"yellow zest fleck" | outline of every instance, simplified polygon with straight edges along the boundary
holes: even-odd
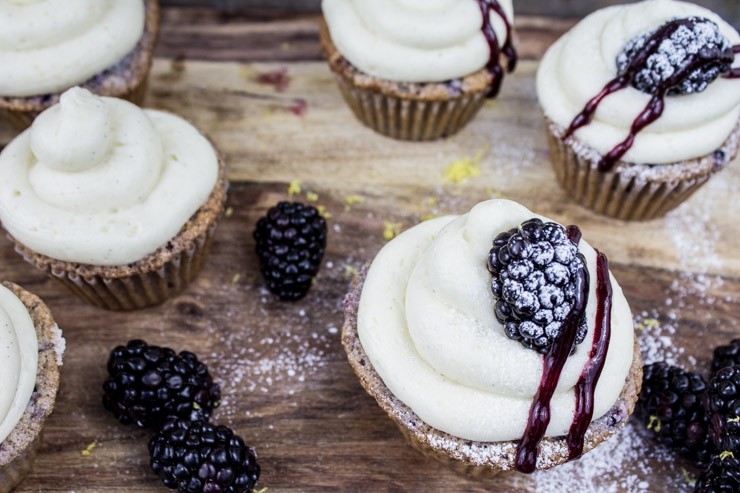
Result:
[[[491,198],[496,198],[496,199],[504,197],[503,196],[503,194],[499,191],[496,190],[492,187],[489,186],[485,188],[485,194]]]
[[[179,161],[177,155],[173,154],[171,154],[170,157],[173,161],[177,162]]]
[[[401,232],[402,223],[396,223],[385,221],[384,224],[384,228],[383,235],[384,239],[388,241],[396,237]]]
[[[320,215],[326,219],[332,218],[332,214],[325,209],[327,208],[323,205],[317,205],[317,209]]]
[[[660,322],[656,319],[652,318],[648,319],[645,319],[636,325],[638,326],[635,328],[639,331],[643,331],[647,328],[651,329],[656,328],[660,326]]]
[[[239,70],[239,74],[242,78],[247,79],[251,79],[254,72],[255,71],[253,67],[249,66],[242,66]]]
[[[283,42],[281,46],[281,49],[284,51],[289,51],[292,47],[291,43],[287,42]]]
[[[353,266],[349,264],[345,264],[347,265],[344,265],[344,272],[343,274],[345,279],[349,279],[353,278],[359,274],[358,270]]]
[[[346,195],[345,198],[345,210],[350,210],[352,206],[363,203],[365,202],[365,198],[361,196],[357,195]]]
[[[318,194],[314,192],[309,191],[307,192],[306,193],[306,199],[310,202],[315,202],[319,200],[319,196]]]
[[[480,173],[480,161],[490,148],[486,147],[479,151],[472,157],[465,157],[457,159],[444,169],[444,182],[449,184],[458,185],[467,181],[471,178],[477,177]]]
[[[652,414],[649,418],[649,422],[647,426],[648,431],[649,430],[653,429],[656,433],[660,433],[662,425],[660,420],[657,416],[653,415]]]
[[[88,445],[87,446],[81,453],[81,455],[85,457],[89,457],[91,454],[93,450],[97,445],[97,440],[94,440],[93,442]]]
[[[239,275],[241,274],[237,273],[232,277],[231,283],[232,285],[236,285],[239,281],[241,276]]]
[[[265,487],[258,490],[253,490],[253,493],[266,493],[268,491],[268,487]]]
[[[494,100],[489,98],[489,99],[486,100],[484,104],[486,108],[492,108],[495,104]]]
[[[427,221],[434,218],[439,217],[435,214],[430,213],[421,216],[420,219],[422,222]]]
[[[735,457],[733,452],[729,451],[724,451],[719,454],[720,461],[721,460],[722,461],[729,458],[734,458]]]
[[[686,469],[682,467],[681,469],[682,475],[686,483],[691,484],[695,483],[697,481],[696,480]]]
[[[424,204],[429,207],[435,207],[438,203],[438,199],[433,197],[429,197],[424,200]]]
[[[228,218],[232,216],[233,214],[233,209],[232,207],[228,207],[225,212],[225,217]]]
[[[272,110],[268,109],[266,109],[263,113],[263,118],[270,118],[273,114]]]
[[[729,419],[726,421],[729,423],[740,423],[740,416],[735,416],[735,418]]]
[[[302,190],[302,185],[300,181],[298,180],[294,180],[289,184],[288,191],[288,196],[293,196],[301,194]]]
[[[201,407],[198,403],[194,401],[192,404],[193,404],[193,409],[196,410],[200,410],[201,408]]]

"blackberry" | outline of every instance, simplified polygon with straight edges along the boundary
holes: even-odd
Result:
[[[740,459],[740,365],[734,365],[719,370],[710,381],[703,403],[710,421],[710,434],[719,452],[731,452]]]
[[[109,375],[103,385],[103,405],[123,424],[135,423],[139,426],[156,428],[169,418],[174,417],[186,419],[208,419],[220,400],[220,389],[218,384],[214,382],[205,365],[199,361],[193,353],[184,351],[177,355],[171,348],[152,346],[141,340],[132,340],[125,346],[118,346],[111,352],[107,366]]]
[[[299,203],[281,202],[269,210],[267,214],[259,220],[253,234],[256,244],[256,251],[260,261],[260,267],[268,289],[284,301],[294,301],[303,298],[310,289],[313,279],[317,275],[326,246],[327,228],[325,220],[314,207]]]
[[[255,451],[245,445],[244,441],[226,426],[219,426],[201,421],[169,420],[150,441],[149,446],[151,468],[168,488],[189,493],[247,493],[252,491],[260,475],[260,467],[257,462]]]
[[[714,349],[713,360],[712,359],[711,370],[712,374],[714,374],[721,369],[727,366],[740,365],[740,339],[734,339],[727,345],[718,347]]]
[[[643,382],[637,406],[637,413],[658,442],[676,450],[683,456],[700,465],[707,465],[715,451],[708,432],[708,424],[701,398],[707,387],[702,376],[665,363],[659,362],[644,366],[643,371]]]
[[[691,17],[684,19],[675,19],[652,31],[636,37],[629,41],[616,59],[617,68],[620,75],[629,72],[633,73],[631,83],[636,89],[649,94],[656,94],[678,71],[685,70],[693,57],[697,56],[706,61],[702,66],[691,71],[668,90],[668,94],[686,94],[703,92],[719,75],[730,71],[734,58],[730,41],[721,33],[717,24],[708,19],[697,17]],[[640,56],[644,56],[647,42],[660,31],[664,32],[666,39],[660,41],[656,49],[638,67],[632,66]]]
[[[564,321],[579,294],[576,291],[577,279],[586,275],[585,261],[574,243],[570,241],[564,228],[558,224],[534,218],[523,223],[519,227],[500,234],[494,240],[488,258],[488,269],[493,276],[491,288],[496,299],[494,310],[497,320],[503,325],[507,337],[541,353],[547,353],[553,343],[562,334]],[[584,316],[580,321],[575,344],[582,343],[588,330]]]
[[[720,454],[713,459],[710,465],[698,479],[695,486],[694,493],[735,493],[740,491],[740,458],[734,457],[730,454]]]

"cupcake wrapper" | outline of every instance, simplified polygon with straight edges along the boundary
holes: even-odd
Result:
[[[23,452],[13,459],[10,463],[0,467],[0,493],[9,493],[19,484],[31,469],[41,445],[43,433],[40,433],[28,446]]]
[[[600,156],[596,152],[571,138],[562,140],[562,130],[546,118],[551,161],[557,178],[570,197],[582,205],[600,214],[622,220],[644,221],[661,217],[678,206],[709,180],[713,173],[718,171],[737,154],[740,125],[725,143],[721,150],[726,155],[722,163],[716,163],[712,155],[681,163],[651,166],[620,162],[610,171],[599,171],[597,167]]]
[[[160,268],[118,277],[108,277],[95,273],[85,274],[85,265],[73,270],[65,268],[66,263],[49,262],[48,258],[31,251],[10,238],[16,245],[16,250],[27,262],[44,271],[67,287],[73,293],[84,300],[96,306],[115,311],[135,310],[159,304],[182,290],[198,275],[209,252],[216,226],[215,224],[206,230],[205,234],[195,239],[185,250],[175,255]]]
[[[485,102],[485,93],[466,94],[458,98],[445,101],[424,101],[416,99],[403,99],[368,89],[359,88],[337,73],[336,78],[343,97],[357,118],[365,125],[379,133],[395,139],[409,141],[422,141],[433,140],[453,135],[473,119]]]
[[[24,111],[18,110],[0,109],[0,118],[4,119],[10,123],[14,128],[20,132],[30,127],[34,120],[40,113],[39,111]],[[122,99],[127,100],[139,106],[142,106],[147,92],[148,84],[148,74],[137,86],[133,88],[127,93],[116,96]]]

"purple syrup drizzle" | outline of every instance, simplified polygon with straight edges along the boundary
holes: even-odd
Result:
[[[634,121],[626,139],[617,145],[601,159],[598,165],[599,171],[610,171],[614,166],[629,150],[633,145],[636,135],[643,129],[658,119],[663,114],[665,96],[673,88],[679,85],[682,81],[696,70],[701,69],[717,62],[724,54],[718,50],[704,50],[687,58],[685,63],[675,71],[671,77],[661,82],[647,106],[643,110]],[[699,21],[695,18],[676,19],[665,24],[649,37],[645,42],[640,54],[636,56],[622,73],[608,83],[600,93],[588,102],[582,111],[574,118],[563,137],[565,139],[573,135],[575,131],[591,122],[600,103],[609,95],[629,86],[635,74],[646,62],[649,57],[656,53],[662,42],[670,38],[675,31],[684,26],[690,29]],[[733,69],[723,76],[727,78],[740,78],[740,69]],[[733,55],[740,51],[737,46],[732,46]]]
[[[602,252],[597,252],[597,263],[596,267],[597,275],[597,299],[596,322],[594,332],[594,340],[588,362],[584,368],[575,389],[576,403],[574,419],[569,430],[566,440],[569,452],[569,460],[579,458],[583,451],[585,433],[593,417],[595,389],[603,368],[610,343],[611,331],[612,287],[609,275],[609,266],[607,257]]]
[[[483,17],[482,31],[488,43],[490,51],[490,56],[486,68],[492,74],[494,81],[493,85],[488,93],[487,97],[492,98],[497,95],[500,89],[504,75],[504,71],[500,62],[500,56],[502,52],[507,58],[507,71],[511,72],[515,69],[517,61],[517,52],[513,46],[511,25],[503,9],[497,0],[477,0]],[[503,21],[506,28],[506,40],[502,48],[501,47],[492,25],[490,18],[490,12],[493,10]]]
[[[543,356],[543,371],[539,387],[530,409],[526,429],[517,449],[515,466],[518,471],[525,473],[532,473],[536,468],[539,443],[544,436],[550,420],[550,402],[559,381],[561,372],[570,354],[574,344],[580,322],[585,312],[590,283],[588,270],[584,268],[581,275],[575,278],[575,297],[572,308],[563,323],[563,332],[560,337],[555,340],[548,353]],[[581,230],[576,226],[569,226],[567,230],[568,238],[577,246],[581,238]]]

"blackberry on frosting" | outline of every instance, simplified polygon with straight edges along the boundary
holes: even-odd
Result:
[[[488,258],[488,268],[492,275],[491,288],[496,298],[495,313],[497,320],[503,325],[507,337],[520,342],[526,347],[545,353],[549,350],[555,340],[561,336],[566,318],[574,304],[577,278],[586,275],[584,259],[561,225],[534,218],[523,223],[518,227],[500,234],[494,240]],[[575,344],[583,343],[587,330],[585,316],[579,323]]]
[[[619,75],[631,72],[631,83],[637,90],[654,95],[678,72],[691,63],[694,57],[705,63],[690,72],[668,90],[668,94],[686,94],[703,92],[719,75],[730,72],[734,57],[730,41],[721,33],[718,25],[710,20],[699,17],[690,17],[685,19],[675,20],[630,40],[616,59]],[[647,45],[654,39],[659,45],[648,57],[643,56]],[[668,30],[664,39],[657,38],[657,33]],[[632,66],[636,61],[638,66]]]

